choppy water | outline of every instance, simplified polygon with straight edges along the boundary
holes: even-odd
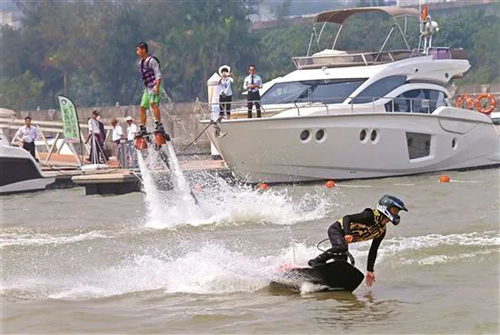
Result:
[[[449,173],[453,183],[438,184],[438,174],[340,183],[335,189],[327,189],[321,184],[273,187],[265,192],[242,186],[231,186],[226,181],[203,176],[191,183],[202,207],[185,206],[185,201],[173,192],[160,192],[153,198],[140,193],[109,197],[84,196],[82,189],[58,190],[2,197],[2,227],[0,239],[2,273],[1,300],[1,333],[330,333],[499,333],[500,178],[498,169]],[[395,194],[404,199],[411,212],[402,214],[402,223],[397,227],[391,226],[379,252],[376,268],[377,281],[371,289],[362,284],[353,294],[344,292],[319,293],[306,286],[302,294],[271,290],[268,285],[279,266],[289,263],[303,265],[318,252],[314,245],[326,236],[328,225],[341,216],[374,205],[383,193]],[[350,246],[359,267],[365,271],[369,242]]]

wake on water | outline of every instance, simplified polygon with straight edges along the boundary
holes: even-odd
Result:
[[[199,243],[186,241],[174,246],[186,250],[182,255],[173,256],[163,249],[138,255],[132,255],[107,269],[82,269],[81,273],[69,276],[62,267],[59,272],[53,269],[46,273],[40,273],[34,268],[24,269],[22,277],[5,275],[2,287],[2,293],[17,291],[22,296],[31,298],[74,299],[90,299],[108,297],[140,292],[155,291],[162,293],[219,294],[238,292],[254,292],[267,286],[270,281],[279,277],[279,265],[288,264],[304,266],[309,258],[318,253],[315,247],[302,243],[269,252],[269,256],[261,257],[230,248],[220,241]],[[392,238],[384,242],[379,250],[379,258],[387,260],[379,264],[387,268],[406,266],[428,267],[433,264],[441,266],[458,262],[471,261],[478,256],[484,256],[498,252],[500,245],[500,237],[496,231],[473,233]],[[357,261],[358,268],[363,270],[366,265],[367,250],[370,243],[360,244],[349,248]],[[322,289],[310,285],[305,285],[300,292],[309,293]],[[460,249],[452,252],[446,251],[449,246]],[[62,236],[60,242],[65,245],[68,241]],[[37,247],[41,241],[33,241],[33,247]],[[52,244],[59,238],[53,238],[48,242]],[[6,247],[2,238],[1,248]],[[28,247],[26,240],[22,245]],[[30,234],[25,230],[24,235]]]
[[[258,256],[253,253],[234,249],[221,241],[205,242],[185,240],[170,246],[148,249],[140,254],[133,254],[104,269],[90,265],[74,274],[68,274],[66,263],[44,270],[22,265],[3,275],[2,294],[17,292],[22,296],[58,299],[92,299],[148,291],[158,291],[166,293],[220,294],[234,292],[253,292],[267,286],[269,282],[279,276],[279,266],[286,264],[305,266],[307,260],[318,254],[316,247],[302,241],[283,248],[270,248],[267,256]],[[298,200],[293,200],[286,190],[277,191],[269,190],[263,192],[244,185],[230,186],[224,179],[201,173],[195,181],[201,191],[198,195],[198,206],[190,194],[190,185],[182,173],[173,149],[168,146],[174,189],[170,191],[160,191],[155,186],[158,182],[155,169],[166,169],[156,150],[150,149],[145,160],[139,154],[139,161],[144,181],[145,198],[148,209],[147,227],[162,229],[176,227],[180,225],[229,224],[248,222],[268,223],[286,225],[324,217],[333,205],[323,193],[307,194]],[[474,257],[498,252],[500,245],[500,237],[497,231],[490,232],[441,235],[436,234],[412,237],[400,237],[385,240],[380,249],[378,258],[388,260],[380,264],[387,268],[406,266],[426,267],[435,264],[440,266],[461,261],[469,261]],[[77,235],[59,234],[40,234],[36,231],[13,229],[0,231],[0,248],[5,251],[15,248],[68,248],[74,244],[92,243],[100,239],[119,239],[128,232],[102,231],[85,233]],[[370,242],[352,246],[350,250],[356,259],[358,268],[364,269]],[[319,289],[306,284],[301,293],[309,293]],[[146,233],[141,230],[133,233]]]
[[[145,198],[149,214],[146,223],[146,227],[162,229],[185,225],[199,226],[209,224],[240,223],[248,222],[269,223],[287,225],[300,221],[307,221],[324,217],[333,204],[332,196],[324,197],[324,191],[319,190],[312,194],[305,194],[301,199],[293,201],[286,189],[278,191],[271,190],[263,191],[254,189],[250,186],[241,184],[231,185],[221,177],[202,172],[197,173],[194,177],[196,186],[194,190],[198,205],[194,200],[189,182],[185,178],[171,143],[167,142],[167,147],[173,187],[172,191],[161,191],[156,186],[160,177],[154,177],[151,167],[167,169],[155,148],[150,148],[145,160],[139,154],[139,164],[143,177],[143,186],[146,194]]]

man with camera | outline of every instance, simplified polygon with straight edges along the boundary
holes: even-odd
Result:
[[[219,81],[220,91],[219,101],[220,105],[220,109],[219,116],[229,119],[231,115],[231,110],[232,94],[233,96],[232,90],[233,76],[232,72],[229,72],[229,68],[226,66],[221,69],[221,77]]]

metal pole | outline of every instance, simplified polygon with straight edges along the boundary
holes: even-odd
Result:
[[[312,31],[310,41],[307,53],[307,58],[309,55],[309,54],[311,47],[314,35],[314,31],[313,33]]]
[[[335,49],[336,44],[340,33],[343,27],[343,25],[341,25],[336,35],[334,42],[332,46],[332,49]]]
[[[126,150],[128,150],[127,141],[126,139],[122,138],[121,137],[119,144],[119,157],[121,164],[122,168],[127,169],[128,169],[128,159],[126,159]]]
[[[408,50],[410,50],[410,47],[407,40],[405,36],[405,34],[402,30],[396,19],[394,18],[395,23],[399,30],[403,38]]]
[[[322,33],[326,25],[326,22],[324,22],[319,35],[318,36],[317,41],[318,47],[319,49],[319,42],[321,38]]]
[[[377,56],[374,61],[374,65],[375,64],[379,57],[381,53],[389,39],[392,34],[392,33],[394,30],[394,25],[393,25],[390,31],[377,55]]]

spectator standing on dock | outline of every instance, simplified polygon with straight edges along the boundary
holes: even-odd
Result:
[[[123,137],[123,131],[122,127],[118,124],[118,120],[116,118],[112,118],[111,120],[111,124],[113,128],[112,131],[113,154],[121,162],[120,158],[123,153],[121,153],[120,142]]]
[[[97,110],[93,110],[92,117],[88,120],[89,134],[85,142],[86,144],[91,140],[91,147],[90,154],[88,160],[94,164],[98,164],[100,162],[100,158],[102,158],[105,164],[107,161],[107,157],[104,152],[102,144],[102,139],[104,135],[100,133],[102,132],[100,128],[99,122],[96,118],[99,116],[99,112]]]
[[[129,166],[133,167],[137,165],[137,158],[136,151],[134,147],[134,140],[136,136],[138,133],[138,129],[137,125],[133,122],[133,120],[132,116],[128,116],[126,117],[127,129],[127,138],[128,156]]]
[[[19,128],[14,137],[14,139],[19,141],[23,143],[23,148],[30,153],[37,162],[39,161],[36,157],[35,146],[35,142],[40,136],[40,132],[38,128],[31,126],[32,119],[28,115],[25,119],[25,125]]]
[[[229,72],[229,68],[227,66],[222,68],[221,73],[221,77],[219,81],[220,91],[219,101],[220,103],[220,109],[219,116],[229,119],[231,115],[231,106],[233,91],[232,93],[233,73]]]
[[[106,156],[107,159],[109,159],[108,155],[106,153],[106,131],[103,123],[100,116],[97,116],[96,120],[97,120],[99,127],[100,132],[100,136],[99,139],[101,148],[103,148],[103,151]]]
[[[257,117],[260,118],[261,116],[261,112],[260,99],[261,99],[259,91],[262,87],[262,81],[261,77],[256,74],[256,69],[254,65],[250,65],[248,68],[249,72],[249,76],[245,77],[243,89],[248,91],[247,98],[248,118],[252,118],[252,113],[253,105],[255,105],[257,112]]]

